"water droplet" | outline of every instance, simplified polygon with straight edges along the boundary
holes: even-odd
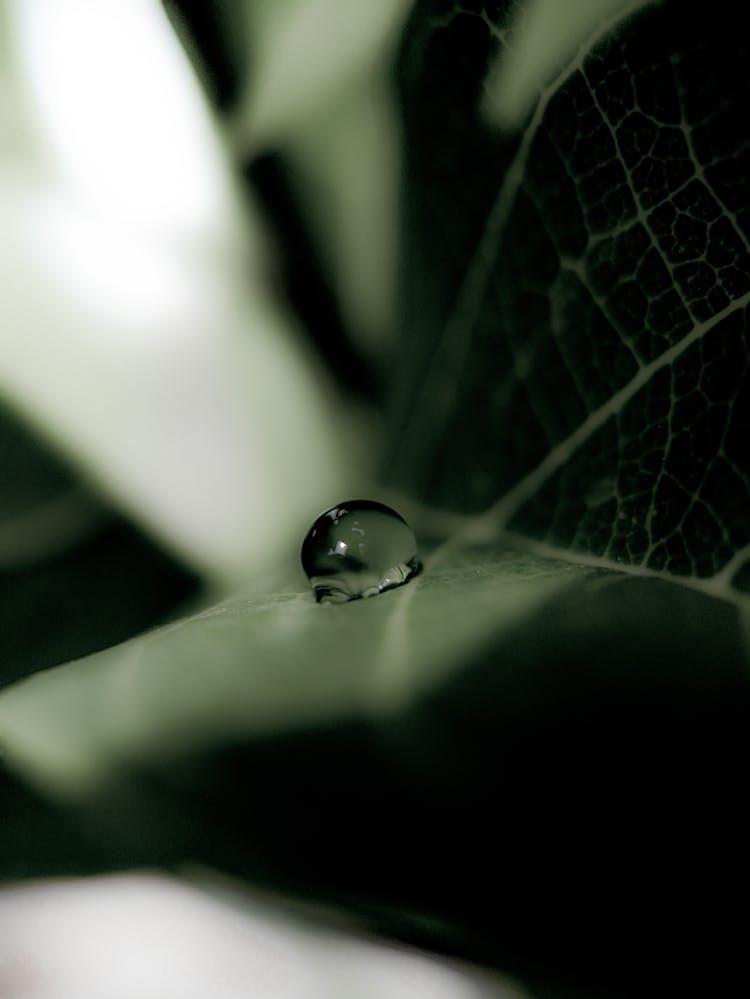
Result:
[[[382,503],[366,500],[352,500],[335,506],[320,515],[308,532],[302,544],[301,557],[303,567],[310,580],[316,600],[322,604],[340,603],[375,595],[404,584],[421,570],[414,534],[400,515]]]

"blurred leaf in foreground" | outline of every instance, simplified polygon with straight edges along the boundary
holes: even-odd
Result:
[[[24,885],[0,893],[0,925],[4,955],[2,985],[18,999],[52,999],[63,994],[79,997],[105,995],[110,999],[131,999],[135,995],[148,995],[157,981],[161,997],[212,995],[213,999],[261,999],[272,994],[275,999],[299,999],[310,996],[337,995],[373,999],[523,999],[525,993],[506,980],[445,961],[440,962],[410,950],[329,929],[318,928],[278,905],[277,901],[239,892],[237,885],[199,875],[184,879],[139,872],[85,881],[70,879]]]
[[[156,624],[195,593],[199,582],[194,575],[171,559],[106,504],[8,412],[0,409],[0,685],[4,685],[29,673],[110,646]]]
[[[394,302],[398,247],[398,177],[400,166],[400,136],[394,100],[392,71],[403,23],[412,6],[412,0],[385,0],[376,4],[363,0],[297,0],[281,4],[268,0],[252,4],[248,24],[249,69],[242,98],[228,115],[226,125],[234,154],[247,162],[270,152],[282,153],[291,193],[314,236],[315,245],[325,272],[330,275],[350,336],[377,370],[386,369],[394,343]]]
[[[729,883],[734,897],[743,893],[748,879],[738,792],[748,759],[746,651],[733,607],[669,583],[631,579],[512,551],[437,554],[424,575],[391,594],[324,610],[297,586],[223,605],[97,656],[32,677],[0,694],[0,718],[6,762],[66,814],[102,865],[197,860],[275,887],[342,905],[370,926],[410,941],[504,967],[532,982],[585,989],[634,988],[650,974],[681,982],[680,954],[691,949],[690,977],[735,973],[741,956],[732,907],[716,909]],[[20,863],[12,846],[5,865]]]

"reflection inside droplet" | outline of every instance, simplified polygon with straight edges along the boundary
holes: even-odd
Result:
[[[340,603],[375,595],[403,584],[419,572],[421,567],[418,557],[414,534],[400,515],[390,508],[378,502],[366,500],[352,500],[338,505],[321,514],[309,530],[303,542],[301,554],[302,565],[310,581],[316,600],[322,604]]]

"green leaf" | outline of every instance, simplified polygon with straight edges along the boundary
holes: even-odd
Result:
[[[470,552],[442,567],[439,563],[403,590],[347,605],[321,608],[297,585],[278,592],[238,598],[94,656],[15,685],[0,697],[0,716],[4,750],[21,771],[57,796],[85,795],[128,769],[168,755],[182,756],[236,740],[364,715],[378,716],[401,710],[460,667],[468,653],[504,626],[520,622],[553,594],[590,577],[596,571],[509,552],[474,559]],[[440,626],[450,618],[450,630]]]
[[[733,31],[727,12],[707,25],[699,11],[672,4],[650,5],[611,34],[595,35],[543,92],[521,135],[501,135],[484,125],[476,108],[488,65],[495,57],[515,5],[499,3],[497,20],[464,7],[438,19],[439,4],[424,3],[406,47],[402,71],[408,145],[409,225],[404,329],[412,335],[400,381],[400,414],[390,467],[395,480],[437,507],[482,514],[488,529],[517,531],[556,550],[703,581],[716,594],[747,589],[750,554],[750,347],[746,312],[750,303],[750,203],[747,119],[747,36]]]
[[[248,36],[253,65],[233,127],[237,140],[247,149],[257,149],[284,142],[329,104],[338,104],[338,92],[345,90],[370,73],[390,46],[413,0],[386,0],[376,5],[358,0],[288,0],[283,4],[260,0],[252,6]]]
[[[0,406],[0,465],[3,474],[0,495],[0,685],[5,685],[29,673],[104,648],[154,624],[188,597],[198,581],[166,556],[111,509],[82,482],[11,413]]]
[[[35,563],[74,546],[93,531],[104,517],[94,497],[78,483],[64,465],[38,443],[26,429],[4,409],[0,407],[0,465],[3,470],[3,488],[0,494],[0,571]]]
[[[335,903],[387,934],[502,967],[536,981],[593,989],[613,980],[636,987],[657,941],[663,965],[671,968],[688,946],[693,977],[713,968],[721,942],[725,970],[736,966],[730,909],[720,909],[718,884],[745,892],[740,793],[748,757],[746,653],[736,613],[729,605],[670,583],[632,578],[538,558],[516,550],[458,552],[442,548],[413,583],[373,599],[324,609],[297,585],[232,601],[93,657],[33,676],[0,694],[3,757],[14,773],[59,807],[63,855],[50,844],[56,818],[33,801],[19,809],[17,787],[4,790],[36,836],[4,843],[3,871],[63,869],[199,861],[283,890]]]

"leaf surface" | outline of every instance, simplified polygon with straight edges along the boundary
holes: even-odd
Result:
[[[558,563],[510,550],[474,560],[470,551],[430,570],[403,589],[372,599],[326,608],[316,605],[309,590],[289,589],[230,600],[197,615],[65,667],[48,671],[4,692],[0,709],[4,749],[21,769],[54,794],[84,795],[128,769],[167,755],[183,756],[237,740],[355,717],[397,712],[439,683],[496,632],[523,619],[552,595],[596,574],[596,570]]]
[[[490,129],[480,110],[490,68],[503,46],[513,46],[512,3],[416,3],[400,64],[406,152],[403,336],[393,414],[391,477],[447,516],[451,538],[409,585],[375,599],[324,609],[297,581],[238,598],[111,650],[20,682],[0,695],[0,724],[6,763],[91,839],[101,864],[204,862],[278,887],[335,902],[391,934],[517,971],[544,994],[640,995],[656,961],[666,995],[703,978],[712,985],[744,964],[744,944],[733,916],[750,884],[742,807],[748,760],[748,701],[749,387],[746,312],[750,294],[746,37],[717,15],[711,22],[675,4],[618,6],[621,19],[594,32],[549,85],[517,135]]]
[[[720,16],[707,26],[701,12],[668,4],[632,4],[612,31],[599,27],[544,90],[520,134],[499,134],[483,123],[477,110],[488,66],[513,39],[506,33],[512,5],[459,5],[423,4],[405,51],[402,72],[409,152],[407,177],[411,195],[406,329],[414,333],[401,389],[401,422],[393,459],[397,477],[435,506],[484,514],[500,530],[509,528],[560,550],[712,583],[715,593],[747,589],[750,551],[750,352],[746,311],[750,302],[750,204],[747,118],[746,37]]]
[[[747,886],[741,793],[748,756],[746,646],[734,607],[664,581],[635,579],[509,551],[442,552],[415,581],[374,599],[323,609],[296,586],[237,600],[97,655],[29,678],[0,693],[3,757],[14,774],[52,805],[21,798],[18,783],[0,785],[16,819],[3,844],[3,873],[59,873],[117,866],[204,863],[284,891],[331,903],[388,935],[505,968],[530,980],[574,987],[581,996],[615,982],[635,989],[657,946],[661,969],[673,969],[688,945],[694,980],[721,959],[729,974],[739,956],[731,917],[719,904],[726,883],[739,900]]]

